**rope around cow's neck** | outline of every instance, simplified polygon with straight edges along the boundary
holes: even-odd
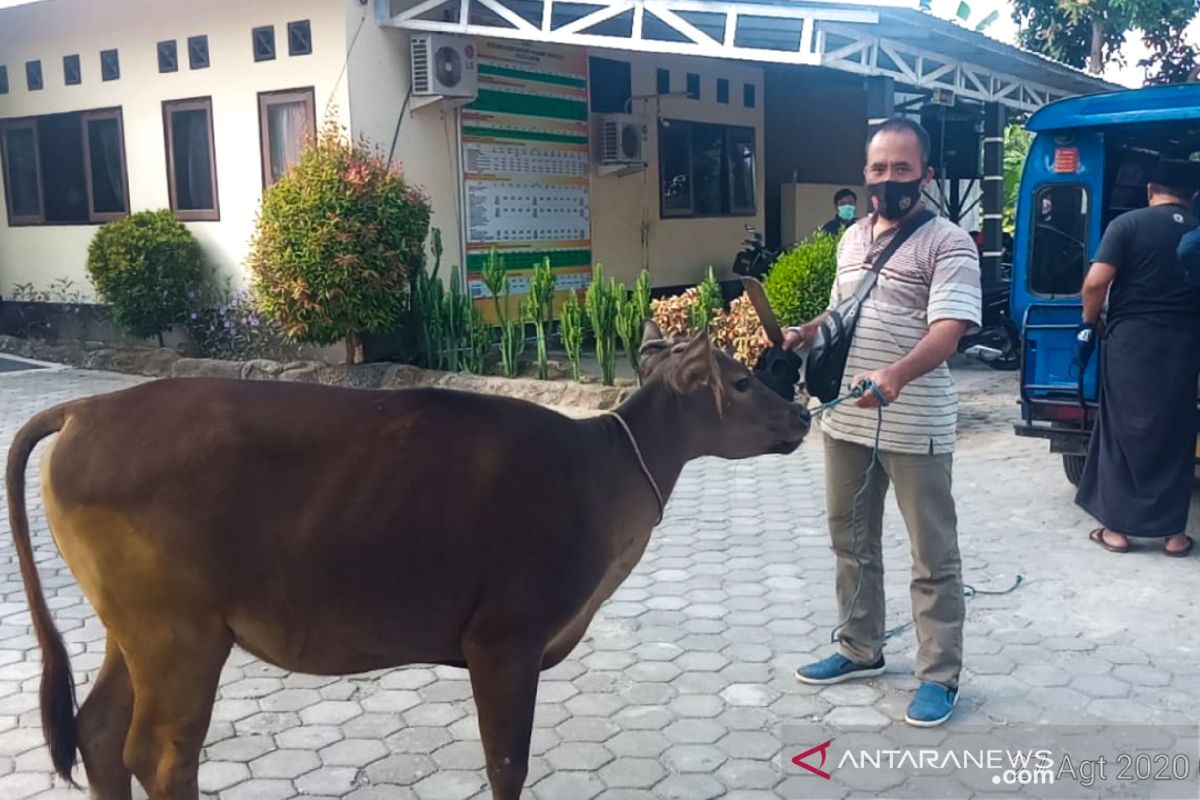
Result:
[[[655,523],[656,527],[663,520],[665,506],[663,496],[644,459],[635,437],[625,420],[617,413],[613,411],[606,411],[605,413],[615,418],[625,432],[631,445],[640,467],[655,496],[658,506],[658,517]]]

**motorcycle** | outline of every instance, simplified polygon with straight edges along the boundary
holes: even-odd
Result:
[[[961,338],[957,351],[969,357],[974,358],[997,370],[1009,371],[1018,369],[1020,365],[1020,339],[1018,330],[1011,318],[1009,307],[1009,282],[984,289],[982,301],[982,324],[978,332]]]
[[[732,268],[733,273],[740,276],[753,277],[762,281],[779,254],[766,248],[763,235],[751,225],[747,224],[745,228],[750,237],[743,242],[744,247],[735,257]]]
[[[961,338],[958,348],[959,353],[976,359],[997,370],[1009,371],[1019,369],[1021,355],[1020,334],[1011,317],[1010,304],[1012,277],[1012,237],[1004,233],[1003,240],[1004,255],[1001,260],[999,273],[990,280],[985,276],[982,282],[982,322],[979,332]],[[974,230],[971,234],[979,251],[981,263],[983,259],[983,238],[980,232]]]

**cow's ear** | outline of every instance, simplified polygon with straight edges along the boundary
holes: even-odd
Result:
[[[718,367],[715,352],[706,333],[700,333],[674,349],[678,352],[676,365],[672,378],[673,387],[681,394],[688,394],[703,387],[711,387],[715,389],[719,384],[718,375]]]
[[[639,349],[639,357],[638,372],[640,379],[644,382],[665,360],[671,349],[671,344],[666,339],[660,327],[652,320],[647,320],[643,330],[642,343]]]

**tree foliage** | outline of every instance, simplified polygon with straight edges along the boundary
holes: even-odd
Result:
[[[1197,48],[1183,40],[1185,30],[1197,11],[1191,4],[1191,13],[1186,15],[1182,9],[1175,16],[1165,19],[1162,28],[1144,32],[1143,40],[1150,51],[1148,56],[1137,63],[1146,72],[1146,86],[1161,85],[1187,82],[1200,63]]]
[[[1004,133],[1003,191],[1004,203],[1002,228],[1011,235],[1015,228],[1015,213],[1021,177],[1033,137],[1023,126],[1014,124],[1007,127]]]
[[[1014,0],[1014,18],[1021,27],[1020,42],[1023,46],[1072,66],[1086,68],[1093,74],[1101,74],[1109,63],[1123,64],[1121,48],[1130,33],[1139,33],[1153,54],[1138,65],[1157,72],[1149,79],[1156,82],[1182,75],[1186,79],[1187,71],[1182,65],[1194,63],[1195,51],[1181,42],[1182,33],[1200,9],[1199,0]]]
[[[409,271],[420,261],[430,221],[430,207],[426,198],[364,143],[351,143],[333,120],[328,121],[314,143],[304,149],[298,163],[264,193],[249,258],[256,293],[265,312],[279,323],[285,335],[295,341],[329,344],[346,339],[348,360],[353,360],[359,334],[397,330],[407,305]]]

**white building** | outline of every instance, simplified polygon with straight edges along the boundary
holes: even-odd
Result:
[[[895,112],[949,107],[950,131],[969,129],[975,176],[997,175],[999,147],[986,136],[982,168],[978,157],[981,132],[1057,97],[1108,88],[1097,79],[910,9],[845,2],[742,3],[717,0],[390,0],[208,0],[204,3],[151,3],[144,0],[44,0],[0,11],[0,142],[5,190],[0,198],[0,296],[21,282],[43,287],[63,276],[85,284],[86,249],[98,223],[131,211],[170,207],[188,224],[215,265],[240,278],[261,192],[296,155],[300,140],[332,113],[350,132],[392,152],[410,181],[429,195],[451,264],[477,269],[479,255],[495,244],[512,268],[548,252],[567,286],[596,262],[627,282],[645,265],[659,287],[694,283],[711,264],[723,278],[750,224],[776,242],[795,240],[832,215],[832,191],[861,183],[861,151],[870,120]],[[433,35],[458,56],[436,56],[430,65],[478,83],[465,99],[440,99],[412,89],[410,35]],[[601,124],[627,111],[634,126],[612,128],[637,165],[603,164]],[[984,191],[983,221],[998,243],[998,205]]]

